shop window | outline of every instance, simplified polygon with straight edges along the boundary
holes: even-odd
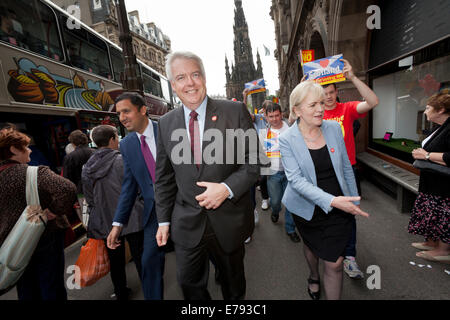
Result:
[[[65,45],[68,55],[68,62],[73,66],[87,71],[109,79],[112,78],[109,62],[107,47],[106,43],[98,37],[92,34],[83,28],[75,29],[77,28],[71,29],[67,28],[67,18],[64,17],[62,22],[64,34]]]
[[[449,55],[417,65],[413,65],[409,68],[404,70],[374,78],[373,83],[373,89],[379,99],[379,105],[372,111],[372,137],[370,145],[373,148],[409,162],[413,161],[411,154],[412,150],[421,146],[421,142],[430,134],[433,124],[427,121],[424,113],[428,98],[443,89],[450,87],[450,57]],[[388,131],[393,133],[390,141],[382,140]]]
[[[62,53],[55,16],[51,9],[39,1],[17,0],[2,0],[0,6],[0,40],[14,46],[20,47],[48,57],[58,61],[62,59]]]

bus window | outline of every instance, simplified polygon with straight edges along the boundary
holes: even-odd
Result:
[[[2,0],[0,6],[0,40],[12,45],[23,48],[48,57],[58,61],[63,59],[61,47],[59,40],[57,25],[54,13],[49,7],[39,1],[19,0]]]
[[[162,98],[163,96],[162,95],[161,84],[158,76],[149,70],[144,67],[142,67],[142,73],[144,85],[144,92],[149,93],[151,94]]]
[[[67,26],[67,18],[63,17],[62,22],[65,45],[68,56],[68,62],[73,66],[112,80],[112,74],[110,69],[107,46],[104,41],[92,34],[82,27],[78,29],[69,29]]]
[[[163,78],[160,78],[162,90],[162,94],[164,99],[172,104],[171,98],[170,95],[170,84],[168,80]]]
[[[124,62],[122,52],[111,46],[110,45],[110,50],[113,68],[114,78],[115,81],[119,83],[121,82],[120,77],[120,73],[124,71]]]

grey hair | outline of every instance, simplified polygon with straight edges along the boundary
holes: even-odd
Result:
[[[195,54],[191,52],[187,51],[179,51],[169,54],[166,58],[166,62],[165,67],[167,76],[170,82],[171,81],[173,80],[173,76],[171,68],[172,63],[177,59],[183,59],[194,60],[198,65],[199,66],[202,77],[205,78],[205,70],[201,58],[199,57]]]
[[[323,87],[319,84],[312,80],[308,80],[300,83],[294,88],[290,95],[290,112],[292,117],[296,119],[297,117],[294,111],[294,107],[300,107],[300,105],[309,93],[311,92],[317,97],[324,98],[325,96]]]

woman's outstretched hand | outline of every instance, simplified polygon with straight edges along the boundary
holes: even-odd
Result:
[[[359,206],[354,204],[353,202],[358,201],[362,198],[360,197],[355,197],[339,196],[334,198],[333,199],[331,205],[333,207],[354,215],[359,215],[365,217],[369,217],[369,214],[361,210]]]

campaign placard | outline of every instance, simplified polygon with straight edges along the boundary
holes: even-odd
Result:
[[[344,55],[341,54],[332,56],[305,63],[303,65],[303,74],[307,75],[306,80],[314,80],[318,83],[322,85],[338,82],[345,81],[346,79],[343,74],[344,62],[341,60]]]
[[[249,90],[248,94],[258,93],[259,92],[265,92],[266,90],[265,86],[265,82],[263,78],[262,78],[246,83],[245,84],[245,88],[248,88]]]
[[[300,60],[302,67],[304,63],[310,62],[314,61],[314,50],[300,50]]]

